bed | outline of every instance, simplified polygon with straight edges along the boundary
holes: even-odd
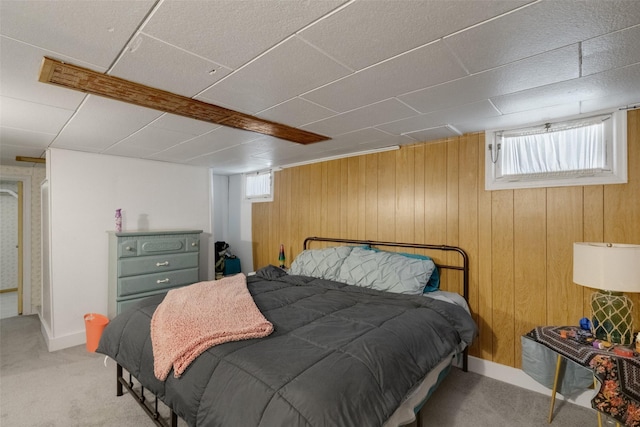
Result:
[[[117,394],[130,393],[158,426],[177,426],[179,416],[189,426],[399,426],[414,422],[420,408],[456,363],[467,369],[467,349],[477,335],[477,328],[468,310],[468,257],[462,248],[450,246],[319,238],[305,239],[303,252],[295,259],[288,272],[270,265],[252,275],[232,278],[236,282],[242,279],[255,306],[273,328],[265,336],[221,343],[201,351],[184,369],[176,366],[165,379],[154,373],[154,346],[151,329],[158,327],[160,314],[176,291],[148,298],[112,319],[104,331],[97,351],[116,361]],[[442,273],[460,278],[462,295],[437,290]],[[430,257],[411,253],[397,253],[405,249],[412,252],[428,250],[444,253],[439,259],[458,259],[450,263],[435,263]],[[171,410],[165,420],[158,408],[158,399]],[[224,282],[203,282],[200,286],[215,286]],[[150,402],[144,393],[151,393],[155,398]]]

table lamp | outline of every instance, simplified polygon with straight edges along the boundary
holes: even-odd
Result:
[[[591,295],[592,321],[592,331],[597,339],[604,340],[614,343],[626,345],[631,344],[633,337],[633,319],[632,315],[633,303],[622,292],[640,292],[640,245],[580,242],[574,243],[573,252],[573,281],[582,286],[599,289]]]

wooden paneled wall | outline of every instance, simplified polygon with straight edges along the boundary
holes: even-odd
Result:
[[[572,243],[579,241],[606,241],[620,243],[640,243],[640,110],[628,112],[629,183],[621,185],[565,187],[491,191],[484,191],[484,133],[468,134],[460,137],[403,147],[399,150],[296,167],[276,172],[274,202],[254,204],[252,213],[254,268],[277,263],[279,244],[285,244],[288,265],[301,250],[304,237],[317,236],[456,245],[465,249],[470,257],[470,305],[481,332],[470,353],[483,359],[514,367],[521,367],[520,336],[538,325],[577,324],[580,318],[589,314],[589,298],[592,291],[572,283]],[[640,294],[633,294],[636,326],[640,329]],[[453,280],[444,280],[443,290],[457,290]]]

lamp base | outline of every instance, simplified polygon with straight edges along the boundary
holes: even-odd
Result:
[[[633,319],[632,315],[633,303],[625,296],[621,292],[599,291],[592,294],[591,300],[592,314],[592,323],[593,333],[596,338],[600,340],[605,340],[613,343],[626,345],[631,344],[633,336]]]

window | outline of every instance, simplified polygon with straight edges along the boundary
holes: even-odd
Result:
[[[244,175],[244,195],[245,199],[254,202],[272,201],[273,199],[272,170],[258,172],[245,174]]]
[[[489,190],[578,185],[613,184],[627,182],[626,136],[626,111],[591,116],[517,129],[486,132],[485,188]]]

